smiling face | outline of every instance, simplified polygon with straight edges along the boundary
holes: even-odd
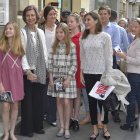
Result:
[[[92,16],[88,15],[85,17],[85,28],[88,30],[95,30],[97,22],[97,21],[92,18]]]
[[[100,10],[99,13],[101,20],[102,24],[107,24],[109,21],[110,15],[107,10]]]
[[[57,12],[55,10],[51,10],[48,14],[47,18],[47,22],[48,21],[52,23],[55,23],[56,22]]]
[[[61,29],[63,28],[58,27],[56,30],[56,35],[57,39],[61,42],[64,42],[65,36],[65,34],[63,30]]]
[[[126,26],[127,26],[125,21],[121,20],[120,20],[118,24],[119,24],[119,26],[123,27],[125,30]]]
[[[15,30],[13,25],[12,24],[8,24],[5,29],[5,36],[8,38],[13,38],[15,34]]]
[[[134,21],[133,24],[132,30],[133,34],[137,37],[140,37],[140,21],[138,22],[139,21]]]
[[[31,10],[27,11],[25,16],[26,22],[28,26],[34,26],[35,25],[37,21],[36,14],[34,10]]]

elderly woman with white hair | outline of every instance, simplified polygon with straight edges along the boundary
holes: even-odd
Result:
[[[130,20],[125,18],[121,18],[118,22],[118,25],[124,28],[125,30],[126,28],[127,34],[127,35],[129,43],[130,45],[132,43],[134,39],[134,35],[132,33],[132,29],[133,19]]]
[[[126,18],[122,18],[118,21],[118,25],[124,28],[125,30],[127,28],[128,22]]]

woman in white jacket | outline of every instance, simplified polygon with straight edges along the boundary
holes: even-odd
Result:
[[[36,27],[36,24],[39,18],[39,16],[36,7],[32,5],[26,7],[23,12],[23,19],[26,24],[26,26],[25,27],[21,29],[22,42],[25,48],[25,55],[22,62],[22,66],[24,71],[24,88],[25,96],[21,103],[21,135],[32,137],[34,132],[40,134],[44,134],[45,132],[43,129],[43,97],[46,81],[47,58],[47,51],[45,41],[45,37],[44,32],[40,29]]]
[[[124,130],[129,130],[133,131],[134,126],[135,112],[135,102],[137,101],[138,106],[138,110],[140,114],[140,19],[136,19],[133,23],[133,34],[135,35],[135,39],[130,45],[128,49],[127,54],[121,53],[122,52],[117,52],[117,54],[125,60],[126,60],[127,66],[127,77],[129,82],[131,86],[131,91],[127,96],[129,103],[128,107],[127,105],[127,110],[126,123],[120,126],[121,129]]]

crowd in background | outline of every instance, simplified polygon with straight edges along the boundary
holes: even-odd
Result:
[[[3,140],[18,140],[14,134],[19,107],[19,101],[21,104],[21,120],[20,133],[22,136],[33,137],[34,133],[41,134],[45,134],[43,125],[43,121],[47,121],[51,125],[55,127],[58,126],[58,130],[57,137],[63,137],[67,139],[71,138],[70,129],[74,131],[79,131],[80,126],[91,122],[92,128],[92,132],[88,139],[92,140],[96,140],[99,135],[99,129],[103,129],[103,136],[106,140],[110,139],[111,135],[108,129],[109,115],[110,112],[104,111],[101,101],[88,95],[95,84],[95,83],[101,79],[103,73],[110,71],[113,69],[118,69],[125,73],[131,86],[131,90],[126,97],[129,103],[127,109],[126,122],[120,126],[120,129],[133,131],[135,121],[138,117],[140,110],[140,18],[130,19],[123,18],[119,19],[116,11],[112,10],[107,6],[102,6],[98,9],[98,13],[94,11],[87,12],[83,10],[79,13],[66,10],[61,12],[61,19],[57,21],[57,9],[52,6],[48,5],[39,13],[34,5],[29,5],[24,9],[22,18],[26,25],[20,30],[16,22],[11,21],[6,24],[3,33],[0,38],[0,94],[10,91],[13,97],[14,102],[12,103],[2,102],[2,114],[4,133]],[[115,123],[120,123],[121,121],[118,109],[111,111],[112,117]],[[85,108],[85,117],[79,121],[79,115],[81,100],[82,96]]]

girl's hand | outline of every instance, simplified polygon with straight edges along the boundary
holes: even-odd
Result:
[[[4,86],[3,85],[1,81],[0,86],[0,94],[4,92],[5,92]]]
[[[116,56],[117,55],[125,60],[127,59],[127,55],[123,52],[118,52],[120,51],[116,52]]]
[[[49,77],[49,84],[53,89],[54,87],[54,82],[52,72],[50,72],[48,73]]]
[[[80,75],[80,79],[81,83],[85,86],[85,82],[82,70],[81,69]]]
[[[63,85],[64,89],[69,87],[70,83],[70,81],[71,80],[68,79],[64,80]]]
[[[66,80],[64,80],[63,85],[64,89],[69,87],[71,78],[71,76],[68,76]]]

